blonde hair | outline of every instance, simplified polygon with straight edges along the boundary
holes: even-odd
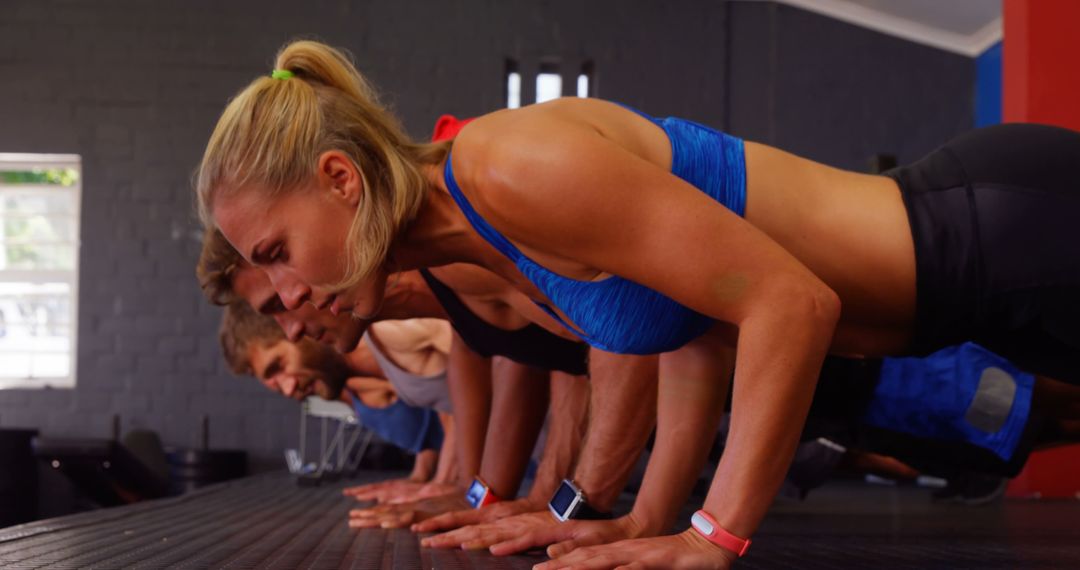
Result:
[[[363,177],[364,189],[350,229],[345,254],[346,273],[342,282],[333,285],[338,289],[354,285],[383,265],[392,243],[420,210],[427,185],[420,166],[442,162],[449,151],[449,143],[413,143],[393,115],[379,103],[377,95],[344,52],[314,41],[295,41],[284,46],[277,55],[275,69],[289,71],[294,77],[278,80],[267,75],[256,79],[228,104],[211,135],[197,175],[196,187],[199,215],[207,227],[213,227],[212,208],[215,199],[246,189],[257,188],[271,198],[298,188],[314,176],[320,154],[334,149],[348,155]]]

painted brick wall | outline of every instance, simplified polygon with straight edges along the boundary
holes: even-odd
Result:
[[[772,4],[710,1],[497,1],[255,1],[15,0],[0,4],[0,152],[76,153],[83,157],[82,268],[79,314],[78,387],[70,391],[0,391],[0,427],[35,427],[52,436],[108,436],[113,414],[121,414],[125,430],[137,427],[157,430],[168,444],[195,445],[201,415],[210,415],[212,446],[248,449],[258,461],[277,462],[282,448],[295,444],[297,411],[293,403],[263,392],[254,382],[230,377],[219,357],[215,333],[220,310],[203,302],[193,279],[199,231],[191,209],[190,177],[217,116],[230,96],[256,75],[269,72],[275,50],[290,37],[309,36],[349,49],[416,137],[427,136],[435,118],[446,111],[467,117],[501,107],[506,58],[517,59],[527,79],[547,59],[561,60],[568,90],[583,60],[595,62],[597,94],[658,114],[675,114],[783,146],[838,165],[858,168],[873,152],[892,151],[909,160],[970,125],[973,64],[968,60]],[[534,97],[532,84],[525,80],[523,101]]]
[[[767,2],[737,2],[730,22],[732,50],[727,128],[735,134],[774,145],[794,153],[838,167],[865,171],[868,157],[882,152],[897,156],[901,164],[912,161],[973,126],[975,67],[973,59],[902,40],[784,5]]]

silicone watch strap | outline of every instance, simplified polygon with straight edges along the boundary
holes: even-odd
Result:
[[[738,537],[721,527],[712,516],[703,510],[698,510],[691,518],[691,525],[701,535],[711,542],[723,548],[736,554],[740,557],[746,553],[750,546],[751,540]]]

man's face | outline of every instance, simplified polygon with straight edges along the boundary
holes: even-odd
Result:
[[[297,343],[281,340],[265,346],[255,342],[249,348],[249,358],[253,374],[270,390],[299,401],[311,395],[315,395],[327,400],[335,400],[339,398],[348,377],[348,369],[341,356],[328,347],[304,339]]]
[[[295,342],[304,337],[308,337],[321,343],[333,346],[339,353],[348,353],[356,348],[370,321],[359,320],[346,313],[335,315],[328,310],[319,310],[309,303],[304,303],[294,310],[287,310],[280,300],[269,279],[264,272],[246,263],[241,263],[232,277],[233,290],[250,304],[257,312],[273,317],[286,333],[287,338]]]

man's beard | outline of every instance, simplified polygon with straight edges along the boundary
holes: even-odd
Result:
[[[339,398],[349,376],[350,371],[343,356],[329,346],[305,339],[300,344],[302,363],[305,368],[318,372],[320,376],[314,387],[315,394],[326,400],[335,400]]]

